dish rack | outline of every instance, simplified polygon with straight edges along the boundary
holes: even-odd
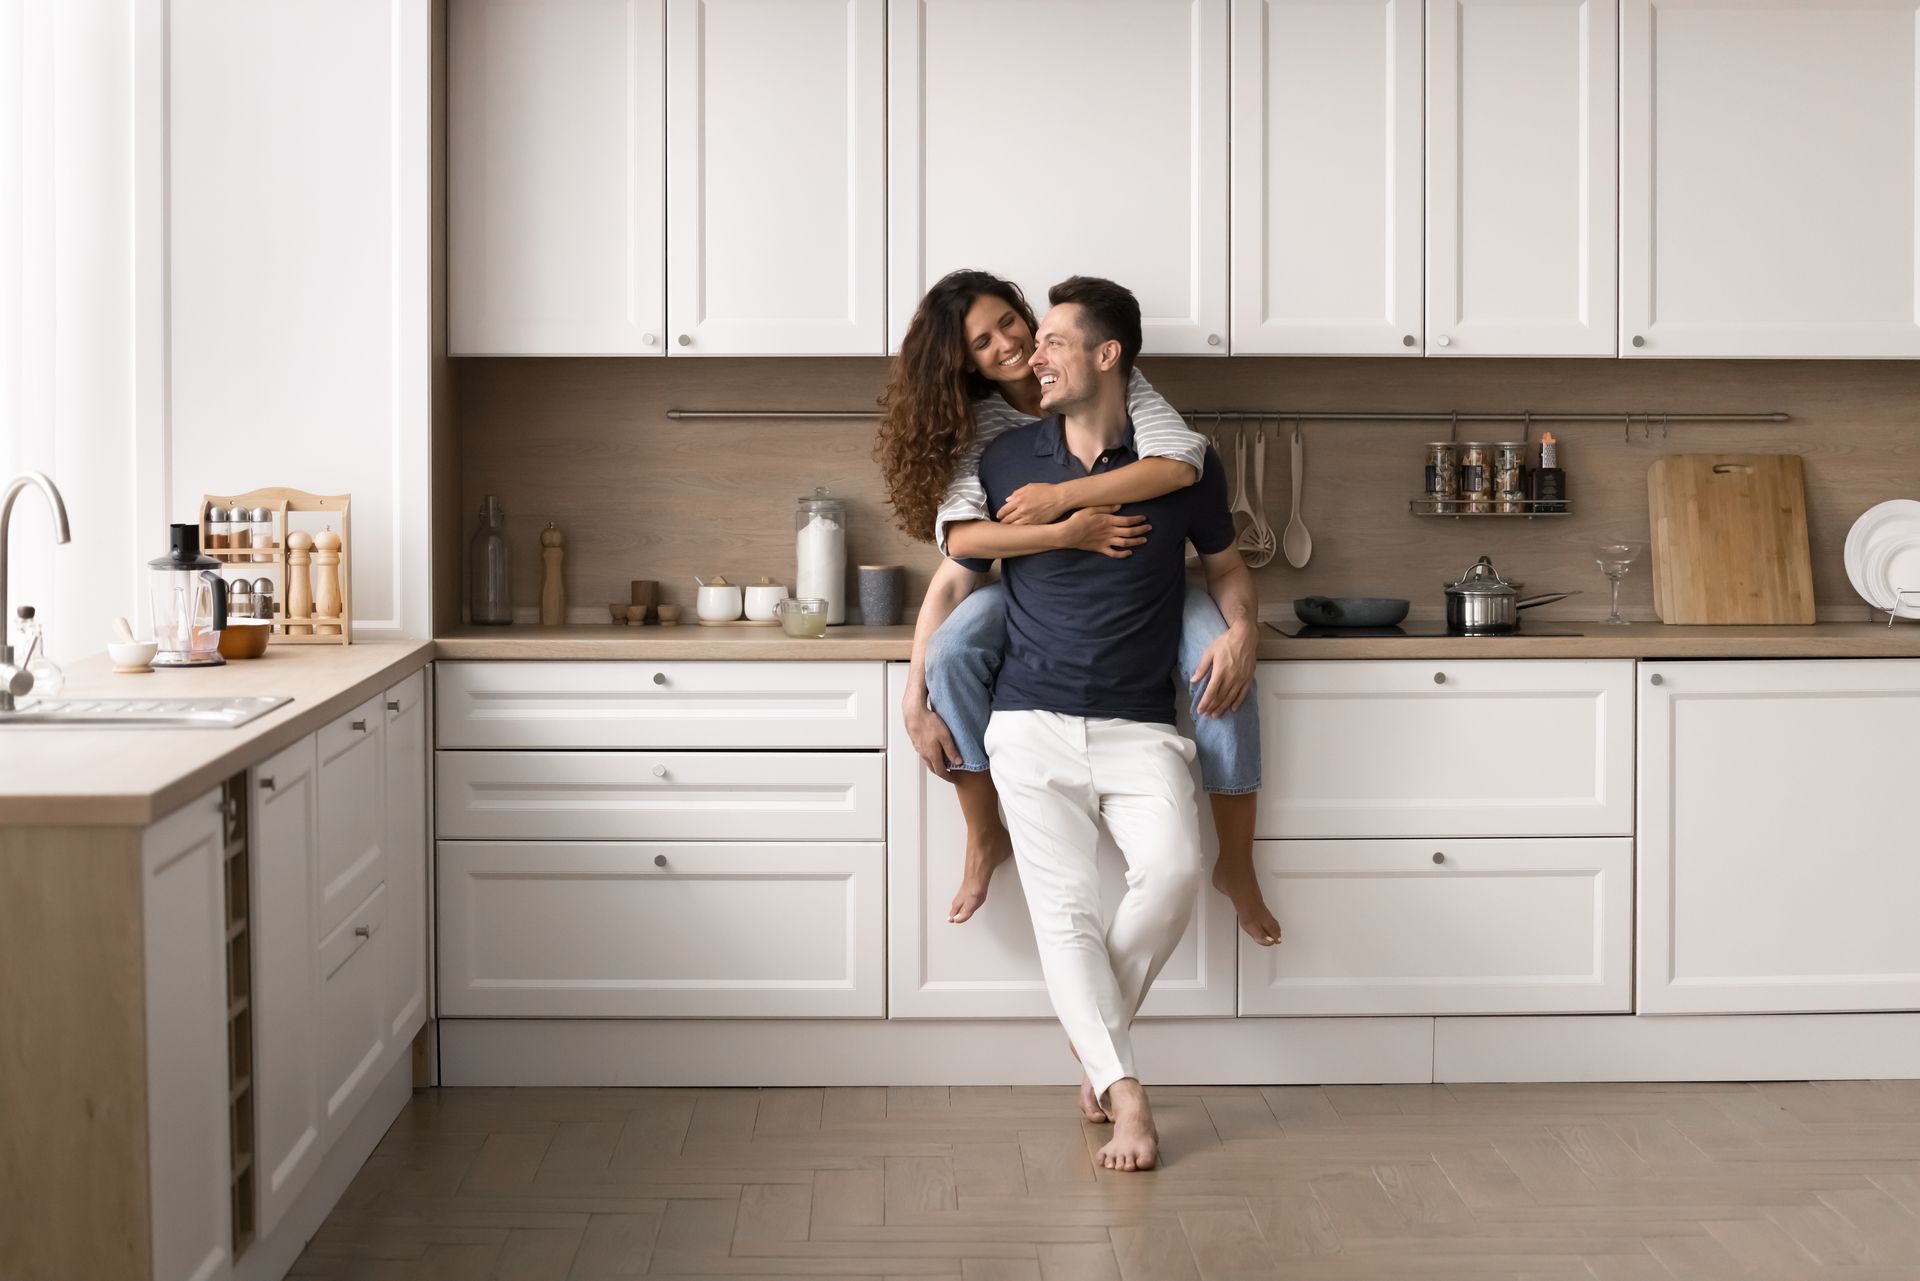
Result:
[[[203,494],[199,509],[200,543],[203,553],[230,567],[245,568],[250,576],[262,570],[275,581],[275,605],[269,638],[271,643],[296,644],[351,644],[352,630],[350,494],[318,495],[287,487],[271,487],[231,495]],[[321,622],[312,617],[290,619],[287,615],[291,567],[287,545],[288,534],[298,531],[312,533],[312,525],[336,530],[340,540],[338,572],[341,606],[338,618]],[[265,508],[272,512],[272,543],[271,547],[217,548],[208,546],[209,529],[208,512],[211,506]],[[315,518],[298,522],[292,518],[304,515]],[[311,574],[311,561],[299,571]]]

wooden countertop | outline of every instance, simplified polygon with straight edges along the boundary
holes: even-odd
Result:
[[[212,668],[161,670],[139,675],[115,675],[104,653],[71,665],[61,697],[217,697],[285,694],[293,701],[234,729],[192,729],[0,727],[0,826],[144,827],[207,791],[223,779],[266,758],[430,662],[432,642],[398,641],[332,646],[271,646],[263,657]]]
[[[1581,636],[1415,637],[1318,637],[1296,640],[1264,626],[1257,656],[1262,660],[1533,658],[1585,659],[1726,658],[1859,658],[1920,657],[1920,627],[1911,624],[1827,623],[1809,626],[1753,627],[1668,626],[1654,622],[1615,627],[1590,621],[1550,620],[1537,624],[1538,630],[1579,631]],[[672,628],[587,625],[556,627],[461,628],[435,641],[435,658],[494,660],[869,660],[902,661],[910,657],[911,627],[831,627],[825,639],[798,640],[770,628],[704,628],[682,624]]]

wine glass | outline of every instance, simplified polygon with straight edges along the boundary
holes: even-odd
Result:
[[[1619,593],[1620,581],[1629,570],[1641,549],[1638,544],[1622,543],[1599,544],[1596,550],[1596,560],[1611,583],[1611,612],[1601,623],[1615,625],[1625,625],[1631,622],[1619,613]]]

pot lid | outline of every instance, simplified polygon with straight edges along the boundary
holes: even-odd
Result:
[[[1503,579],[1492,564],[1488,556],[1482,555],[1459,579],[1444,588],[1450,594],[1497,595],[1503,594],[1508,595],[1517,594],[1520,585]]]
[[[171,524],[170,529],[170,547],[167,555],[147,562],[150,568],[165,570],[189,570],[219,568],[221,561],[201,553],[199,543],[199,528],[197,524]]]

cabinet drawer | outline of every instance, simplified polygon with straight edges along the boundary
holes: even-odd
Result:
[[[437,755],[437,833],[443,838],[625,840],[879,840],[885,837],[883,758],[880,753],[444,752]]]
[[[437,665],[436,704],[438,746],[444,749],[495,748],[694,748],[876,749],[884,745],[883,664],[819,662],[446,662]]]
[[[1257,830],[1260,837],[1623,836],[1633,833],[1633,666],[1632,662],[1437,660],[1429,661],[1263,663],[1259,672],[1264,775]]]
[[[1627,1012],[1631,1009],[1632,841],[1603,838],[1577,840],[1257,841],[1256,865],[1267,900],[1282,923],[1284,942],[1272,949],[1240,939],[1240,1013],[1244,1015],[1414,1015]]]
[[[567,1017],[877,1017],[883,1014],[883,846],[879,844],[726,844],[449,841],[438,844],[439,1009],[444,1016]]]

